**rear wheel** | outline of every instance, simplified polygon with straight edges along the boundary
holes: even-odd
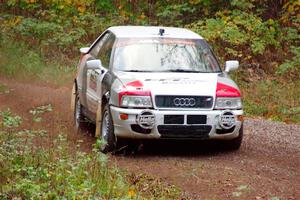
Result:
[[[222,141],[224,142],[224,146],[226,150],[238,150],[240,147],[242,143],[243,137],[243,123],[239,131],[239,135],[238,137],[228,141]]]
[[[103,143],[100,147],[101,152],[105,153],[113,151],[116,149],[117,140],[114,133],[114,128],[112,119],[108,103],[104,108],[102,114],[102,119],[100,133],[100,137]]]

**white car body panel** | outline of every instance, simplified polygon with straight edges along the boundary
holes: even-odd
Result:
[[[216,73],[142,73],[122,72],[118,72],[117,75],[122,81],[126,86],[127,79],[129,82],[137,80],[141,82],[144,86],[143,90],[150,90],[152,95],[152,96],[159,95],[195,95],[200,96],[204,95],[215,96],[216,86],[218,74]]]

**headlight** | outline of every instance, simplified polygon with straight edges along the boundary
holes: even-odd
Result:
[[[151,98],[150,96],[137,96],[123,95],[121,101],[121,106],[124,107],[132,107],[147,108],[152,107],[152,103]]]
[[[216,100],[215,109],[241,109],[242,107],[242,105],[241,98],[237,97],[217,97]]]

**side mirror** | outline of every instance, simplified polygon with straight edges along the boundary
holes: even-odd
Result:
[[[80,53],[82,54],[86,54],[89,50],[91,48],[87,47],[82,47],[84,48],[80,48]]]
[[[230,61],[226,61],[225,64],[225,72],[227,73],[234,70],[238,69],[239,65],[239,61],[235,60],[228,60]]]
[[[101,69],[102,65],[101,61],[98,59],[94,59],[96,60],[90,60],[86,62],[87,68],[90,69]]]

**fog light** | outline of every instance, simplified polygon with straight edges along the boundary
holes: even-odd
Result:
[[[145,110],[140,113],[140,114],[136,116],[136,120],[137,124],[139,124],[142,128],[147,129],[152,129],[154,127],[155,123],[155,116],[153,112],[148,110]]]
[[[121,120],[127,120],[128,118],[128,114],[122,113],[121,112],[119,116]]]

